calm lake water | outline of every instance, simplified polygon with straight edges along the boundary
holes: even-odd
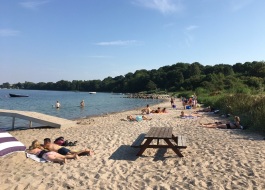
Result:
[[[90,94],[87,92],[74,92],[70,91],[66,92],[58,91],[48,91],[26,90],[0,89],[0,109],[21,110],[38,112],[63,118],[70,119],[83,118],[88,116],[101,115],[109,113],[118,112],[129,110],[140,107],[143,107],[147,104],[153,105],[162,101],[155,99],[137,99],[123,98],[126,96],[121,94],[103,93]],[[12,124],[12,118],[0,116],[0,129],[10,129]],[[24,127],[28,126],[29,122],[24,120],[16,119],[15,127]],[[9,95],[9,93],[16,94],[27,95],[30,97],[12,98]],[[57,100],[61,103],[61,108],[57,109],[54,107]],[[81,109],[80,104],[81,100],[85,100],[85,107]],[[38,124],[33,124],[33,126],[38,126]]]

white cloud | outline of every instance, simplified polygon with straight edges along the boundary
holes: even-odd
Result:
[[[48,3],[50,1],[44,0],[37,0],[33,1],[25,1],[20,3],[21,6],[25,8],[34,10],[43,5]]]
[[[183,6],[181,3],[181,0],[133,0],[133,3],[137,5],[152,9],[156,10],[163,13],[164,14],[178,12],[181,10],[182,10]]]
[[[101,42],[95,43],[96,45],[103,46],[124,46],[135,45],[140,44],[135,40],[127,40],[125,41],[119,40],[117,41]]]
[[[199,27],[195,25],[191,25],[187,27],[186,30],[189,31],[195,30],[195,29]]]
[[[185,38],[185,43],[187,47],[188,47],[192,46],[192,44],[194,40],[193,31],[199,27],[200,26],[193,25],[189,25],[191,26],[186,27],[184,32]]]
[[[252,0],[230,0],[230,4],[232,11],[237,11],[242,9],[246,7],[251,3],[254,1]]]
[[[193,40],[193,36],[189,34],[185,34],[186,38],[185,36],[185,43],[187,47],[190,47],[192,44]]]
[[[20,32],[15,30],[9,29],[0,29],[0,36],[3,37],[11,36],[15,36],[19,35]]]

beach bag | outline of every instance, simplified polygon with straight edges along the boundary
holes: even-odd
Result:
[[[186,106],[186,109],[191,109],[191,106]]]
[[[64,140],[64,137],[61,137],[57,138],[54,142],[54,143],[59,145],[62,146],[76,146],[77,141],[71,142],[67,141],[69,140]]]
[[[62,146],[66,146],[65,143],[64,137],[60,137],[58,138],[53,142],[56,144]]]

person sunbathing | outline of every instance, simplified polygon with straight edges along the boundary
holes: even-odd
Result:
[[[167,108],[163,108],[161,112],[162,113],[168,113],[166,109]]]
[[[152,110],[151,113],[161,113],[162,112],[159,106],[156,110]]]
[[[64,147],[51,142],[51,139],[49,138],[45,138],[44,141],[44,148],[49,150],[52,151],[58,152],[59,154],[64,155],[92,155],[95,153],[92,150],[88,149],[83,150],[79,151],[75,151],[68,149]]]
[[[230,122],[230,121],[226,123],[218,122],[213,123],[201,124],[201,127],[212,128],[228,129],[243,129],[243,128],[240,124],[240,118],[237,116],[234,117],[234,122]]]
[[[197,113],[189,114],[185,114],[184,111],[181,111],[180,117],[182,118],[189,117],[201,117],[201,115]]]
[[[136,116],[135,119],[132,115],[128,115],[127,118],[127,120],[132,121],[137,121],[146,120],[150,120],[153,118],[149,118],[144,115],[140,116]]]
[[[54,162],[62,163],[66,163],[66,159],[78,159],[78,155],[76,154],[69,155],[65,155],[65,156],[53,151],[48,151],[43,148],[45,147],[42,147],[38,141],[39,140],[34,140],[32,143],[32,144],[26,152],[33,154],[40,158],[42,158],[49,161]]]

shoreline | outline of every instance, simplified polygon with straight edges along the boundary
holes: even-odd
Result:
[[[117,111],[106,113],[104,113],[100,115],[94,115],[86,116],[83,118],[79,118],[71,119],[69,120],[78,121],[84,119],[89,119],[91,118],[105,116],[110,115],[117,114],[130,111],[134,111],[139,109],[143,109],[146,105],[143,105],[143,106],[130,109],[129,110]],[[154,104],[151,105],[153,106],[160,105],[160,104],[168,101],[168,99],[161,99],[161,102]],[[140,113],[139,115],[141,115]]]
[[[0,157],[0,180],[1,188],[6,189],[123,189],[129,188],[134,189],[190,189],[194,190],[201,189],[265,189],[265,152],[264,148],[265,144],[262,135],[254,134],[240,130],[218,129],[210,129],[198,127],[199,122],[212,122],[223,119],[214,114],[204,113],[202,118],[182,119],[178,117],[183,109],[180,102],[176,101],[177,109],[171,109],[169,101],[150,106],[154,108],[159,107],[167,107],[168,113],[162,114],[151,114],[147,116],[153,119],[149,121],[131,122],[122,120],[128,115],[141,115],[140,109],[136,109],[100,116],[77,120],[81,124],[64,129],[32,129],[20,131],[10,131],[11,134],[28,147],[35,138],[41,141],[47,137],[54,139],[61,136],[70,141],[78,141],[77,146],[69,148],[75,149],[90,148],[95,151],[95,156],[83,156],[76,160],[70,160],[65,166],[54,163],[39,163],[25,157],[25,154],[20,152],[11,154],[5,157]],[[171,149],[147,149],[141,157],[135,156],[139,149],[130,147],[134,140],[142,133],[146,133],[152,127],[173,127],[173,133],[177,135],[186,135],[188,148],[182,150],[183,158],[177,157]],[[187,113],[194,110],[183,110]]]

